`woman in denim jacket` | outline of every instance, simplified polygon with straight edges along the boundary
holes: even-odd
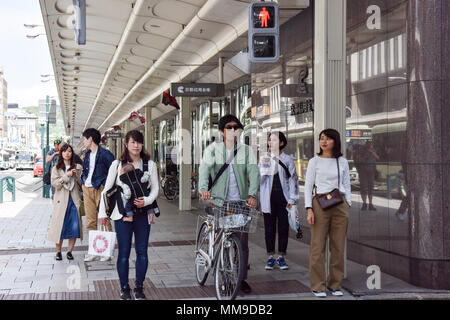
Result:
[[[281,151],[287,146],[287,140],[284,133],[275,131],[269,134],[268,142],[270,154],[262,157],[259,164],[261,178],[260,183],[260,196],[261,210],[264,214],[265,234],[266,249],[269,256],[265,269],[272,270],[275,265],[274,253],[275,255],[275,237],[278,221],[278,258],[275,262],[281,270],[289,269],[284,257],[286,253],[288,243],[289,227],[287,208],[290,208],[297,203],[299,196],[298,176],[293,158]]]

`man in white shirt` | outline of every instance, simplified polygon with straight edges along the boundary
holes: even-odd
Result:
[[[99,146],[101,139],[101,135],[98,130],[91,128],[83,131],[83,143],[87,151],[83,165],[83,172],[81,178],[86,218],[86,224],[87,232],[93,230],[97,230],[98,214],[98,209],[100,201],[101,193],[103,190],[111,163],[114,161],[114,155],[109,151]],[[97,257],[91,256],[87,256],[84,261],[93,261]],[[112,228],[111,224],[108,220],[107,225],[107,230],[111,232]],[[103,259],[102,261],[110,260],[108,259]]]

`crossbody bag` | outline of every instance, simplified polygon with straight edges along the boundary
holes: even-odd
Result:
[[[215,177],[213,181],[211,178],[211,176],[209,176],[208,190],[209,192],[212,188],[217,182],[221,175],[222,175],[229,165],[233,160],[237,153],[239,149],[240,148],[235,148],[234,153],[223,165],[218,172]]]
[[[320,206],[323,210],[327,210],[336,206],[344,202],[344,200],[339,190],[340,186],[340,175],[339,162],[338,158],[336,158],[338,173],[338,188],[333,189],[332,191],[326,194],[318,195],[317,192],[317,187],[318,186],[314,185],[315,193],[316,193],[315,197],[317,200]]]

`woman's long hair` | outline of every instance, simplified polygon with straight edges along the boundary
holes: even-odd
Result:
[[[70,170],[76,168],[76,165],[74,159],[74,152],[72,146],[66,143],[64,143],[60,148],[57,162],[56,167],[57,169],[66,170],[66,166],[64,162],[64,160],[62,154],[64,152],[68,149],[70,148],[72,152],[72,155],[70,161]]]
[[[341,142],[340,135],[338,131],[334,129],[324,129],[319,135],[319,140],[320,142],[320,138],[323,134],[329,138],[334,140],[334,146],[332,152],[334,158],[338,158],[342,156],[343,155],[341,151]],[[321,147],[319,152],[318,155],[322,155],[323,151]]]
[[[142,133],[140,131],[136,130],[131,130],[126,134],[125,139],[125,144],[129,144],[128,143],[131,137],[132,138],[139,143],[144,144],[144,137]],[[133,162],[133,161],[130,156],[128,150],[125,145],[125,149],[119,159],[122,163],[124,161],[129,162]],[[145,162],[150,160],[150,156],[146,151],[143,145],[140,154],[140,158]]]

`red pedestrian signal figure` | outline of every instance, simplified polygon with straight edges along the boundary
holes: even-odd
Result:
[[[266,7],[263,7],[259,14],[258,18],[261,22],[261,28],[267,28],[268,26],[268,20],[271,19],[269,12],[266,9]]]

